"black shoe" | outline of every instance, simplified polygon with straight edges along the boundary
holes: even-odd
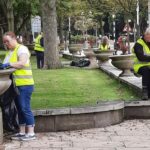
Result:
[[[148,100],[148,90],[145,86],[142,90],[142,100]]]
[[[10,138],[13,140],[21,140],[22,137],[25,137],[25,134],[24,134],[17,133]]]

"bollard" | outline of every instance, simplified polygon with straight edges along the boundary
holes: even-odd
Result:
[[[1,107],[0,110],[0,144],[4,143],[3,142],[3,127],[2,114]]]

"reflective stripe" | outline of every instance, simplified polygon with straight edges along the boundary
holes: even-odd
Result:
[[[14,75],[14,78],[19,79],[23,79],[23,78],[27,79],[31,79],[33,77],[30,75]]]

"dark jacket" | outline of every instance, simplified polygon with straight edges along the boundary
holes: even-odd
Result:
[[[134,51],[136,55],[139,60],[139,61],[150,62],[150,56],[144,54],[143,47],[141,44],[137,43],[135,43],[134,47]],[[149,48],[150,50],[150,42],[146,42],[142,36],[142,40],[144,40],[144,41],[147,45]]]

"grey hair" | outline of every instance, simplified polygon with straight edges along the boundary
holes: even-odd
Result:
[[[107,36],[103,36],[102,38],[102,42],[103,44],[104,40],[106,40],[108,44],[108,42],[109,40]]]
[[[149,27],[147,28],[146,29],[144,34],[150,34],[150,27]]]

